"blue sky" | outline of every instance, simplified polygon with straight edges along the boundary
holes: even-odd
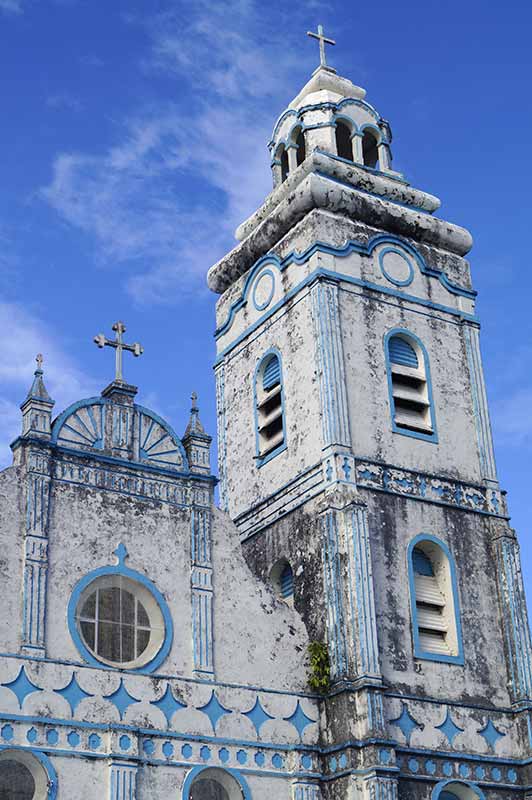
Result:
[[[501,482],[508,491],[513,523],[520,534],[528,595],[532,598],[532,543],[528,507],[532,445],[532,316],[529,311],[532,281],[528,259],[531,114],[529,34],[532,16],[529,4],[510,0],[503,5],[470,0],[383,2],[371,4],[239,0],[235,2],[143,0],[0,0],[0,76],[2,104],[0,163],[0,317],[3,332],[0,353],[0,442],[8,443],[19,431],[19,405],[30,383],[36,352],[44,352],[47,382],[60,410],[71,401],[100,391],[112,376],[112,354],[98,350],[90,340],[120,317],[128,323],[127,341],[140,340],[146,349],[142,359],[126,358],[126,378],[140,386],[140,400],[169,418],[180,432],[185,429],[191,389],[198,391],[204,423],[214,434],[213,339],[215,297],[205,287],[205,271],[234,244],[233,229],[258,206],[271,187],[267,141],[276,117],[306,81],[317,62],[317,46],[304,33],[321,22],[338,43],[329,57],[337,70],[368,90],[368,98],[393,125],[395,163],[413,184],[442,198],[441,216],[470,228],[476,241],[470,258],[483,326],[483,349]],[[0,464],[9,463],[9,448],[1,447]]]

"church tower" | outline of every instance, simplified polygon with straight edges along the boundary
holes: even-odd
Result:
[[[365,98],[366,93],[325,63],[323,30],[319,29],[321,64],[275,124],[269,145],[274,187],[260,208],[237,229],[238,245],[209,271],[208,284],[217,294],[216,364],[220,498],[239,530],[244,553],[252,569],[302,615],[311,640],[327,647],[331,681],[322,703],[322,789],[330,798],[434,800],[524,798],[532,779],[532,651],[517,541],[497,477],[479,341],[479,323],[467,254],[473,244],[469,231],[435,216],[441,201],[414,187],[392,166],[391,127]]]

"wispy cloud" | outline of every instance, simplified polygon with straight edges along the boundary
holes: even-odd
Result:
[[[60,92],[48,96],[46,99],[46,106],[55,110],[69,110],[77,112],[81,111],[83,107],[81,100],[77,97],[67,92]]]
[[[0,12],[19,14],[23,11],[22,0],[0,0]]]
[[[35,355],[41,351],[45,357],[45,375],[47,388],[60,409],[83,396],[89,396],[97,391],[96,383],[76,365],[73,361],[58,345],[59,337],[54,335],[54,331],[35,315],[24,309],[21,305],[0,300],[0,329],[10,333],[4,337],[0,358],[0,442],[5,443],[0,449],[0,469],[10,463],[11,457],[7,443],[13,440],[20,431],[21,417],[19,406],[31,384],[35,363]]]
[[[127,24],[142,25],[151,38],[151,48],[142,61],[142,69],[156,76],[160,72],[175,79],[176,102],[145,101],[142,110],[122,123],[116,146],[102,154],[62,153],[55,161],[52,181],[42,192],[44,198],[71,224],[86,232],[95,242],[98,255],[104,263],[128,263],[127,289],[138,303],[174,302],[186,293],[203,289],[207,268],[233,244],[232,230],[258,205],[271,188],[267,142],[277,112],[287,104],[286,90],[301,67],[301,55],[282,38],[282,19],[273,24],[259,5],[249,0],[228,3],[199,0],[185,20],[173,9],[148,17],[127,17]]]

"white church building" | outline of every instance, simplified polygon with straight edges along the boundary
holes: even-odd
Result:
[[[517,540],[497,477],[468,253],[473,243],[469,231],[435,216],[441,201],[414,187],[392,167],[391,127],[365,98],[366,92],[327,66],[320,27],[321,65],[276,122],[269,145],[274,187],[260,208],[236,230],[238,245],[208,271],[208,286],[218,294],[215,367],[218,428],[218,478],[210,462],[211,438],[201,424],[195,396],[183,437],[167,421],[137,402],[137,388],[122,379],[122,355],[143,348],[125,343],[125,325],[116,322],[113,340],[99,334],[95,342],[116,350],[116,376],[99,396],[82,399],[55,415],[40,356],[30,390],[21,407],[21,435],[12,443],[13,464],[0,473],[0,800],[522,800],[532,797],[532,650]]]

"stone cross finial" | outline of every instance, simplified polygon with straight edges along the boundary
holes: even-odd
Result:
[[[142,355],[144,349],[140,343],[128,344],[124,343],[122,337],[126,330],[126,327],[123,322],[119,321],[112,326],[112,330],[116,332],[116,340],[107,339],[103,333],[101,333],[94,337],[94,341],[100,349],[109,346],[116,350],[115,361],[115,381],[123,383],[122,356],[124,350],[132,352],[135,357]]]
[[[42,372],[43,356],[41,353],[38,353],[35,359],[35,360],[37,364],[37,369]]]
[[[196,392],[192,392],[191,397],[192,404],[191,411],[198,411],[197,403],[198,397],[197,393]]]
[[[325,44],[335,45],[336,44],[335,40],[325,37],[323,27],[322,25],[318,25],[318,33],[307,31],[307,35],[316,39],[319,41],[320,57],[320,66],[328,68],[326,60]]]

